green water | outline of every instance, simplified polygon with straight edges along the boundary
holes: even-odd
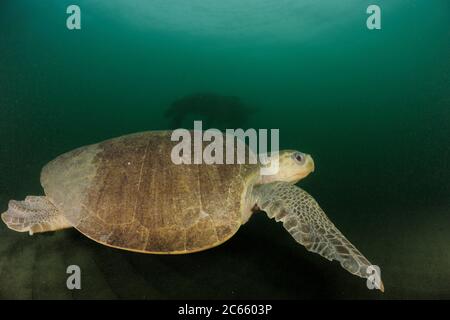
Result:
[[[70,31],[66,29],[66,9],[73,1],[2,0],[0,6],[0,212],[6,211],[8,200],[42,194],[39,177],[41,167],[56,156],[73,148],[132,132],[170,128],[171,120],[163,115],[173,101],[200,92],[239,97],[243,106],[258,110],[248,115],[236,112],[233,125],[260,128],[280,128],[280,148],[298,149],[314,155],[317,171],[299,184],[314,196],[341,231],[374,263],[380,266],[386,290],[384,294],[366,288],[365,281],[299,246],[280,225],[260,214],[254,217],[229,241],[213,250],[185,256],[159,256],[135,254],[102,247],[72,230],[33,236],[13,232],[0,224],[0,298],[148,298],[338,298],[345,299],[450,298],[450,4],[448,0],[388,1],[347,1],[344,6],[335,1],[174,1],[169,5],[164,1],[76,1],[82,12],[82,30]],[[82,290],[69,291],[66,287],[66,266],[77,264],[82,268]],[[369,31],[365,25],[368,4],[378,4],[382,10],[382,30]],[[186,119],[207,117],[200,115],[186,115]]]

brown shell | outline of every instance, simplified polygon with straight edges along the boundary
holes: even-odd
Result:
[[[242,213],[248,178],[253,167],[246,165],[174,165],[170,157],[172,147],[177,143],[170,140],[171,131],[157,131],[140,133],[124,136],[74,150],[58,157],[43,168],[41,176],[41,183],[48,197],[75,228],[90,238],[105,245],[135,251],[153,253],[186,253],[198,251],[213,247],[229,239],[238,229],[242,223]]]

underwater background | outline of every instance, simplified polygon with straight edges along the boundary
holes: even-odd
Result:
[[[386,293],[367,289],[365,281],[343,270],[337,262],[330,262],[298,245],[282,227],[259,212],[230,240],[212,250],[181,256],[142,255],[101,246],[72,229],[33,236],[13,232],[0,223],[0,299],[74,299],[109,298],[132,299],[200,298],[377,299],[450,298],[450,2],[446,0],[389,1],[273,0],[184,1],[142,0],[129,1],[1,0],[0,11],[0,212],[4,212],[10,199],[22,200],[26,195],[42,195],[39,174],[44,164],[65,151],[113,137],[138,131],[170,129],[180,124],[189,127],[194,119],[205,120],[204,127],[233,128],[280,128],[280,148],[296,149],[312,154],[317,170],[298,184],[314,196],[332,221],[371,262],[380,266]],[[73,263],[82,269],[82,289],[70,291],[66,288],[66,268]],[[372,3],[382,7],[382,30],[368,30],[366,9]],[[80,5],[82,30],[66,29],[66,8],[72,4]]]

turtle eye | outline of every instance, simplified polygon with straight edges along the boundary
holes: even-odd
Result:
[[[305,155],[299,152],[295,152],[293,156],[296,161],[300,163],[303,163],[305,158],[304,156]]]

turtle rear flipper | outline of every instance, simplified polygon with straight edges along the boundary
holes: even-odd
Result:
[[[20,232],[29,232],[30,235],[37,233],[57,230],[71,227],[71,226],[64,217],[60,215],[56,207],[44,196],[27,196],[24,201],[11,200],[8,205],[8,210],[0,216],[5,224],[11,229]]]

